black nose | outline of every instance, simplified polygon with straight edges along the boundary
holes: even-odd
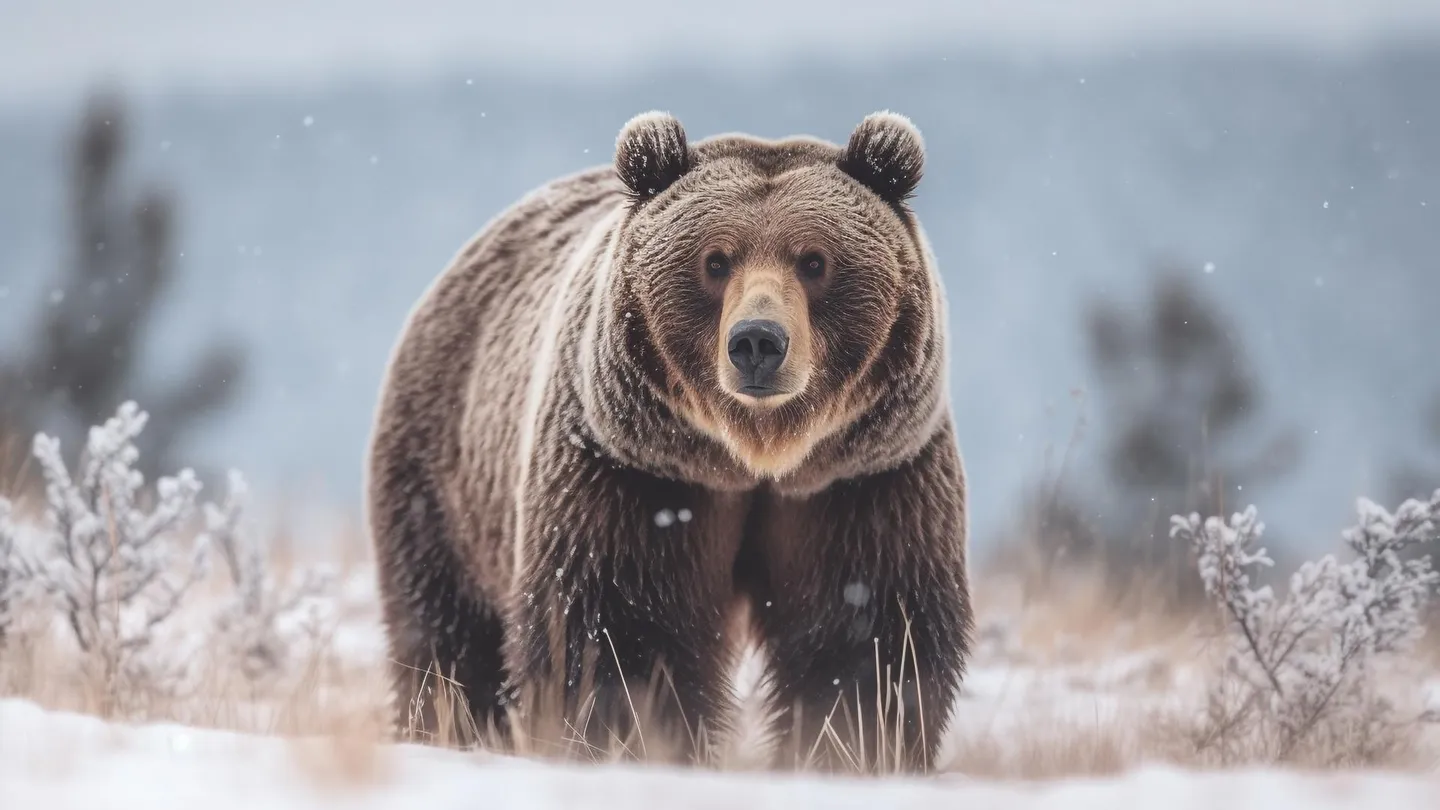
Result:
[[[784,360],[788,346],[788,337],[783,327],[778,323],[770,320],[744,320],[735,324],[728,336],[728,352],[731,362],[740,373],[743,393],[758,394],[772,387],[774,375]]]

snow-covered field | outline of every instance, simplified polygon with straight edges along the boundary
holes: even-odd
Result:
[[[383,741],[377,728],[365,673],[383,673],[384,653],[371,571],[362,566],[343,579],[329,597],[326,656],[340,665],[327,683],[296,681],[303,705],[271,709],[301,715],[300,721],[205,705],[237,698],[212,692],[165,710],[195,723],[111,721],[52,707],[69,702],[62,688],[0,701],[0,808],[67,808],[304,808],[591,807],[881,807],[1112,808],[1162,804],[1168,808],[1405,808],[1440,807],[1440,779],[1421,773],[1387,773],[1376,770],[1325,773],[1253,768],[1209,772],[1165,763],[1166,751],[1146,749],[1166,737],[1148,724],[1174,715],[1202,691],[1200,646],[1192,640],[1162,639],[1163,629],[1118,620],[1104,632],[1084,639],[1048,626],[1058,611],[1036,610],[1025,616],[997,603],[982,626],[975,661],[942,756],[947,770],[932,778],[874,780],[744,771],[717,772],[634,765],[565,764]],[[186,617],[203,616],[206,600],[199,598]],[[345,707],[343,689],[354,689],[355,706]]]
[[[368,734],[287,735],[244,733],[169,723],[129,724],[48,708],[24,697],[0,700],[0,794],[4,808],[145,808],[312,808],[611,807],[813,807],[1116,808],[1163,805],[1168,808],[1428,808],[1440,806],[1440,780],[1426,775],[1372,772],[1316,773],[1255,769],[1205,773],[1146,761],[1144,711],[1170,705],[1198,685],[1164,648],[1109,657],[1108,663],[1015,663],[1023,656],[1001,623],[990,626],[957,713],[945,755],[951,770],[932,778],[871,780],[764,773],[697,771],[633,765],[568,765],[386,742]],[[353,665],[380,668],[383,664],[374,612],[365,611],[365,572],[350,580],[347,618],[337,635]],[[1039,781],[1019,779],[1029,767],[1042,776],[1073,772],[1077,776]],[[1064,646],[1047,652],[1065,658]],[[1047,654],[1043,644],[1028,653]]]
[[[952,775],[923,780],[866,780],[742,773],[695,772],[639,766],[568,766],[410,746],[387,746],[355,751],[335,742],[292,741],[168,725],[133,727],[107,724],[90,717],[45,711],[26,701],[0,700],[0,792],[6,808],[80,809],[263,808],[524,808],[797,808],[1061,808],[1076,810],[1139,807],[1315,810],[1346,807],[1433,808],[1440,802],[1440,781],[1427,777],[1385,774],[1302,774],[1261,770],[1203,774],[1152,765],[1110,778],[1071,779],[1041,784],[978,780]]]

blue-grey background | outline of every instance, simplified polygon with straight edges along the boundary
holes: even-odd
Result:
[[[103,84],[125,91],[133,131],[130,172],[177,192],[181,267],[145,347],[146,376],[163,381],[215,333],[241,337],[251,366],[238,402],[193,433],[190,453],[244,470],[257,491],[320,508],[356,512],[367,429],[387,354],[413,301],[468,237],[520,194],[557,175],[608,161],[617,129],[634,113],[658,107],[676,113],[694,138],[736,129],[770,137],[803,132],[841,141],[866,113],[885,108],[909,114],[926,136],[929,163],[916,205],[930,233],[949,290],[954,408],[972,482],[976,543],[989,543],[1012,516],[1020,490],[1063,450],[1080,411],[1070,392],[1093,385],[1081,329],[1083,304],[1099,295],[1141,304],[1154,264],[1171,259],[1193,269],[1199,287],[1223,302],[1266,386],[1262,426],[1291,425],[1306,439],[1301,470],[1253,499],[1284,534],[1331,544],[1360,494],[1375,494],[1389,464],[1434,453],[1417,439],[1425,404],[1440,387],[1440,4],[1432,2],[986,3],[944,2],[526,2],[185,3],[178,0],[0,0],[0,354],[19,351],[66,255],[65,152],[86,91]],[[1092,453],[1100,437],[1091,430],[1079,451]]]

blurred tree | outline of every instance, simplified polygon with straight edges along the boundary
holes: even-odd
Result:
[[[104,92],[90,99],[70,150],[71,241],[67,266],[57,284],[51,286],[33,335],[21,343],[27,354],[0,360],[0,436],[8,437],[0,446],[12,471],[29,455],[31,437],[38,429],[57,434],[68,447],[82,443],[90,426],[102,424],[124,400],[133,399],[152,416],[140,446],[142,470],[151,479],[158,470],[174,472],[182,431],[231,402],[244,362],[235,342],[214,342],[173,385],[162,389],[140,383],[139,349],[161,295],[174,276],[174,207],[170,195],[151,188],[128,200],[119,184],[125,143],[124,111],[118,97]]]
[[[1184,604],[1204,594],[1187,549],[1168,538],[1170,516],[1193,512],[1226,514],[1250,502],[1252,489],[1274,481],[1293,470],[1299,456],[1299,441],[1292,431],[1264,438],[1254,426],[1261,398],[1260,384],[1247,367],[1244,351],[1217,304],[1202,297],[1184,270],[1169,266],[1156,273],[1148,308],[1132,315],[1116,302],[1100,301],[1088,307],[1085,323],[1089,357],[1097,374],[1104,486],[1057,485],[1028,500],[1030,542],[1040,544],[1047,575],[1061,557],[1069,564],[1096,563],[1121,586],[1132,587],[1142,580]]]

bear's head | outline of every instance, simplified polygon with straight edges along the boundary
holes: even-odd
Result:
[[[691,145],[679,121],[666,113],[648,113],[630,120],[618,137],[614,167],[630,198],[612,242],[609,273],[621,343],[656,397],[695,430],[722,445],[755,478],[780,479],[814,457],[817,445],[865,419],[883,427],[933,422],[939,374],[939,288],[919,225],[907,204],[921,177],[924,149],[920,133],[904,116],[879,112],[864,119],[843,147],[808,137],[767,140],[741,135],[719,136]],[[876,412],[909,408],[914,414]],[[909,436],[889,440],[909,444]]]

